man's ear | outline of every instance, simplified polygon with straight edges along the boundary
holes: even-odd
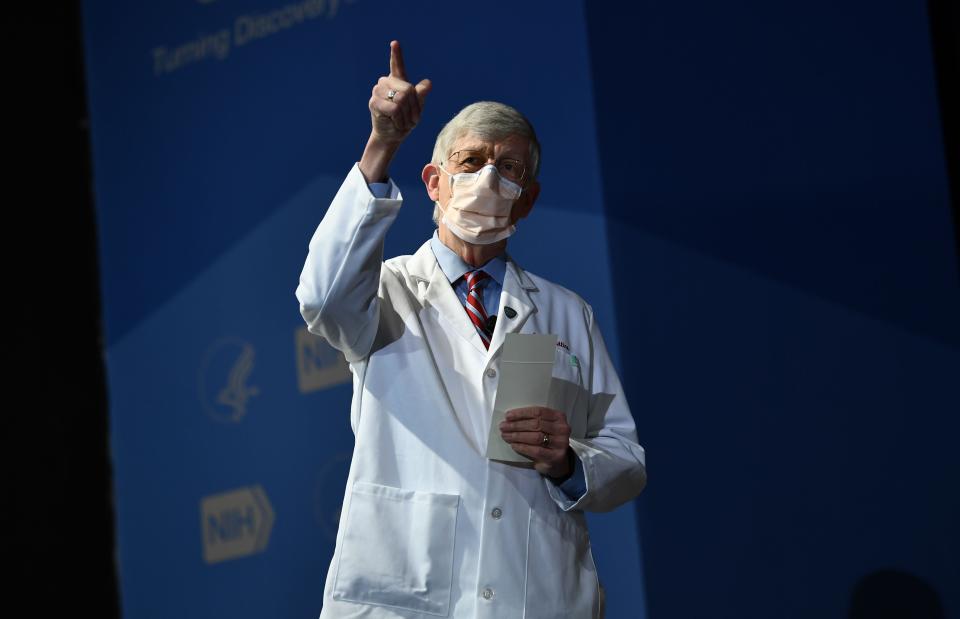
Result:
[[[517,201],[515,202],[511,211],[511,219],[513,223],[528,216],[532,209],[540,193],[540,186],[538,181],[532,180],[524,189]]]
[[[438,167],[433,163],[429,163],[424,166],[422,173],[422,178],[428,195],[433,202],[438,202],[440,198],[439,193],[440,171]]]

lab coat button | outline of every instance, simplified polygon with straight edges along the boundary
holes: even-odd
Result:
[[[489,587],[484,589],[482,593],[482,597],[486,600],[491,600],[494,596],[494,591],[490,588]]]
[[[494,368],[490,368],[486,370],[486,376],[489,378],[495,378],[497,374],[496,370]]]
[[[492,509],[491,514],[492,518],[498,520],[502,517],[502,511],[499,507]]]

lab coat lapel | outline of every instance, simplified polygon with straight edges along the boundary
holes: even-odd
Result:
[[[438,264],[428,241],[424,243],[408,263],[408,271],[418,282],[418,296],[422,304],[428,304],[437,310],[443,323],[445,330],[467,341],[481,353],[488,353],[473,324],[468,317],[464,308],[442,270]]]
[[[506,333],[518,333],[531,315],[538,310],[531,293],[539,290],[529,277],[512,259],[508,257],[506,269],[497,316],[497,322],[488,353],[490,358],[494,357],[499,351],[503,344]],[[508,316],[507,307],[516,312],[513,317]]]

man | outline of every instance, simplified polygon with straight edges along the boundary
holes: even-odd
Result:
[[[387,170],[399,146],[419,120],[431,82],[408,83],[399,44],[391,42],[390,75],[380,78],[369,102],[373,129],[360,162],[350,172],[312,238],[297,293],[308,328],[345,354],[355,378],[351,420],[356,439],[333,560],[327,577],[321,617],[394,617],[587,618],[600,616],[600,592],[583,510],[606,511],[634,498],[645,486],[644,450],[638,445],[634,424],[589,305],[573,293],[523,270],[504,251],[518,220],[529,215],[538,195],[539,145],[530,123],[512,107],[485,101],[466,107],[443,130],[421,177],[436,208],[437,232],[413,255],[383,261],[383,240],[403,201]],[[505,333],[558,334],[549,405],[511,410],[499,430],[505,442],[531,462],[519,464],[487,459],[485,455]]]

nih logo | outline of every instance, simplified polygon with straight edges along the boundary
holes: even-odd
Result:
[[[348,365],[342,353],[331,347],[324,339],[309,332],[306,325],[297,329],[295,336],[298,378],[298,385],[301,393],[308,393],[351,381],[351,373]]]
[[[209,564],[242,557],[261,552],[267,548],[275,514],[261,485],[254,485],[205,497],[201,501],[201,527],[203,534],[203,553],[204,561]]]

